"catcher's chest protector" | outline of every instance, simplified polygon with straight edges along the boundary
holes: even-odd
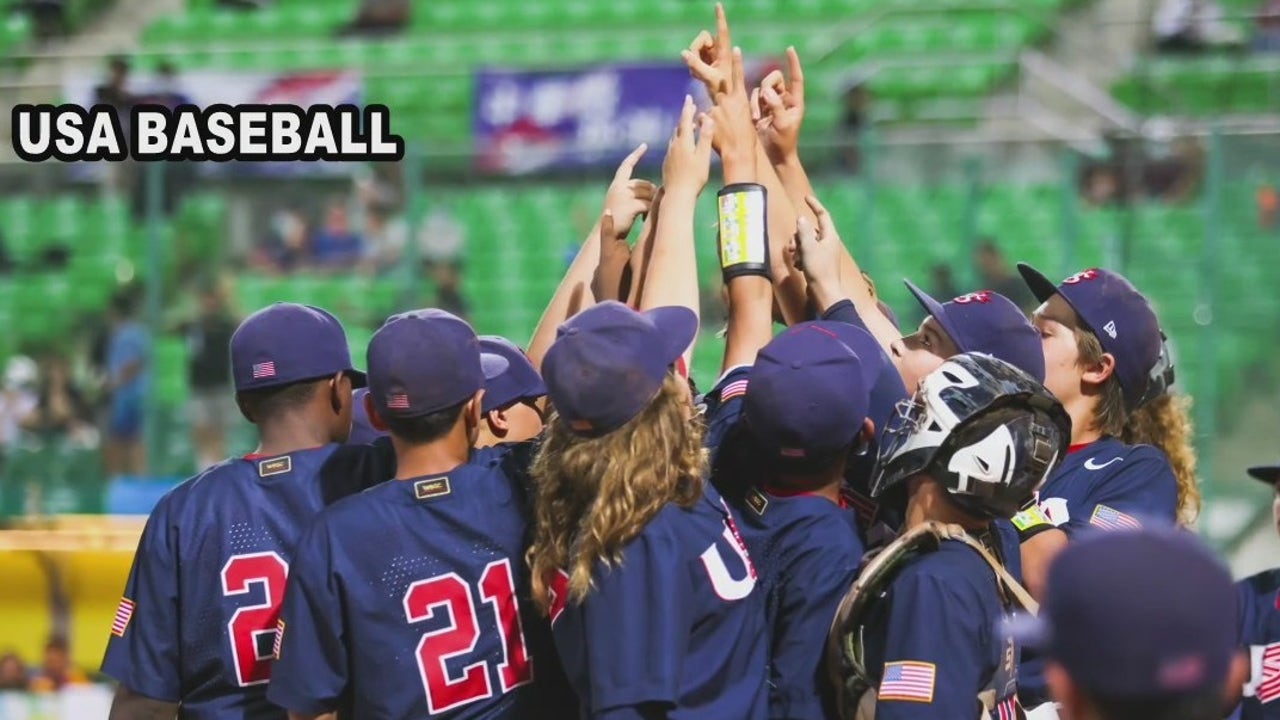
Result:
[[[876,712],[878,683],[865,666],[863,632],[870,607],[890,584],[906,560],[917,553],[934,551],[944,541],[960,542],[978,553],[994,571],[997,579],[997,590],[1005,607],[1019,606],[1032,615],[1038,614],[1038,605],[995,557],[976,539],[969,535],[959,526],[928,522],[909,531],[870,558],[852,587],[839,606],[828,641],[828,664],[835,689],[839,716],[844,720],[873,720]],[[1014,694],[1002,704],[998,699],[1016,684],[1016,653],[1012,639],[1008,639],[996,671],[986,686],[975,698],[980,720],[1025,720],[1025,714]]]

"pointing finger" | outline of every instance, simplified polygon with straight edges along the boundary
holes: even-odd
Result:
[[[625,158],[620,164],[615,173],[614,180],[624,180],[630,178],[639,159],[643,156],[647,149],[647,143],[642,143]]]

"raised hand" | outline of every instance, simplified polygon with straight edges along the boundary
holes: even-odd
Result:
[[[612,214],[616,237],[627,238],[637,218],[648,213],[657,192],[656,186],[650,181],[632,177],[636,165],[647,149],[647,144],[641,144],[620,163],[607,190],[603,208]]]
[[[775,163],[796,153],[805,111],[804,82],[803,72],[798,55],[794,47],[788,47],[787,54],[790,83],[785,80],[781,71],[775,70],[768,74],[753,93],[753,107],[762,144]]]
[[[716,125],[715,147],[727,164],[737,160],[754,164],[757,141],[757,134],[752,117],[750,98],[747,93],[741,49],[734,47],[729,56],[729,80],[722,91],[715,96],[715,104],[709,113]]]
[[[817,226],[805,216],[798,217],[796,239],[797,265],[803,272],[809,284],[815,291],[819,289],[833,293],[840,293],[840,254],[841,240],[829,213],[814,196],[808,196],[806,202],[817,218]]]
[[[693,77],[701,81],[706,87],[709,96],[713,98],[726,89],[731,79],[729,65],[732,46],[730,31],[722,3],[716,3],[717,34],[714,38],[705,30],[701,31],[686,50],[681,53]]]
[[[691,96],[686,96],[681,115],[670,141],[663,167],[663,183],[665,193],[690,193],[695,196],[700,193],[708,181],[710,169],[710,158],[717,125],[706,115],[700,117],[695,134],[695,105]]]

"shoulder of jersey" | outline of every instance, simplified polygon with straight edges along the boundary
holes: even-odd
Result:
[[[1110,473],[1120,472],[1127,465],[1148,459],[1167,462],[1167,456],[1156,446],[1142,444],[1134,445],[1127,445],[1117,441],[1113,441],[1096,448],[1090,448],[1080,451],[1085,457],[1081,465],[1083,469],[1095,472],[1106,470]]]
[[[1237,581],[1237,586],[1256,595],[1270,594],[1280,592],[1280,568],[1272,568]]]
[[[257,477],[255,466],[241,458],[229,458],[198,473],[174,487],[162,498],[161,502],[174,502],[191,495],[199,495],[210,492],[216,492],[221,488],[225,488],[225,483],[234,479]]]

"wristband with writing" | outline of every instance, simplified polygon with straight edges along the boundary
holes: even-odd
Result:
[[[718,253],[724,281],[743,275],[754,275],[770,277],[767,223],[767,190],[761,185],[752,183],[740,183],[724,186],[717,195],[718,218]]]

